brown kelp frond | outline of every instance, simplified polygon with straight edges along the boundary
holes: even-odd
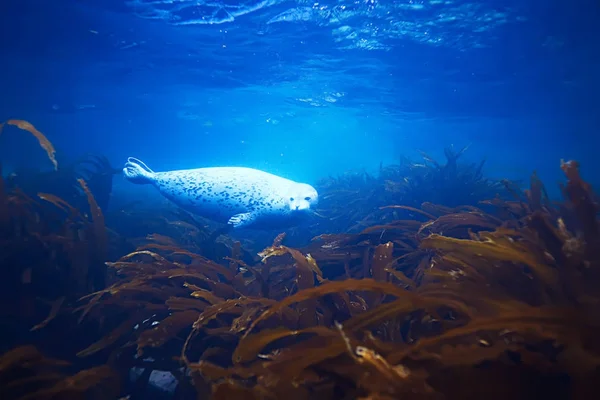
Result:
[[[279,256],[287,253],[291,255],[298,265],[299,267],[303,269],[305,273],[314,272],[317,279],[321,282],[323,281],[323,274],[313,257],[309,253],[305,256],[297,250],[280,245],[275,245],[268,248],[257,254],[261,257],[263,264],[270,257],[275,256]]]
[[[39,198],[48,202],[52,204],[66,213],[68,213],[71,218],[78,217],[80,216],[80,211],[63,199],[56,196],[52,194],[46,193],[41,193],[41,192],[37,194]]]
[[[31,328],[32,331],[40,329],[44,327],[58,315],[58,313],[66,298],[67,297],[63,296],[53,302],[51,309],[47,318],[45,319],[40,323]]]
[[[12,348],[0,357],[0,385],[2,388],[2,399],[15,399],[20,398],[28,393],[32,389],[43,388],[56,383],[65,377],[62,368],[70,364],[63,361],[45,357],[36,347],[29,345]]]
[[[493,232],[481,232],[475,240],[459,239],[433,234],[421,241],[422,248],[442,251],[455,259],[467,264],[472,257],[483,258],[492,265],[496,262],[505,262],[527,266],[530,273],[534,274],[536,279],[539,279],[542,286],[554,289],[558,283],[556,271],[545,264],[544,260],[537,256],[538,252],[533,252],[531,247],[526,244],[518,232],[512,232],[501,229]]]
[[[0,384],[2,388],[2,398],[20,400],[67,398],[89,398],[92,392],[101,393],[109,398],[118,394],[118,388],[119,378],[110,367],[104,365],[83,370],[71,375],[66,370],[70,363],[64,361],[45,357],[39,350],[32,346],[23,346],[12,349],[0,357]]]
[[[319,326],[297,330],[291,330],[284,328],[280,328],[264,331],[258,334],[252,334],[240,342],[233,355],[233,359],[234,363],[241,363],[250,361],[257,357],[262,349],[273,342],[283,338],[292,337],[297,338],[307,334],[315,334],[321,337],[336,337],[335,331],[325,327]]]
[[[568,179],[566,187],[562,189],[571,203],[567,205],[576,218],[577,225],[570,228],[577,233],[581,232],[582,238],[586,247],[586,257],[591,260],[598,260],[600,241],[600,224],[597,217],[600,210],[597,200],[592,191],[591,186],[580,177],[579,170],[579,165],[576,161],[561,162],[561,167]]]
[[[335,324],[346,346],[347,353],[358,367],[349,377],[353,379],[357,383],[357,387],[364,390],[369,394],[369,398],[395,398],[409,395],[413,398],[432,398],[437,397],[434,390],[426,382],[426,374],[415,373],[405,366],[400,364],[392,365],[381,355],[372,349],[364,346],[355,346],[345,332],[344,327],[340,324]],[[352,371],[348,369],[347,372]]]
[[[458,213],[454,213],[441,216],[430,223],[423,224],[418,233],[428,232],[431,233],[437,233],[460,238],[465,238],[469,237],[469,232],[473,231],[488,230],[494,230],[502,224],[502,221],[495,217],[481,212],[462,212]]]
[[[58,169],[58,164],[55,155],[56,152],[51,142],[39,131],[30,123],[28,121],[12,119],[0,124],[0,135],[5,125],[15,126],[21,130],[25,130],[32,134],[38,141],[40,145],[46,152],[50,160],[53,164],[55,169]]]
[[[117,375],[107,366],[102,365],[81,371],[72,376],[69,376],[59,381],[51,387],[33,391],[20,398],[20,400],[54,399],[58,396],[65,396],[65,398],[78,399],[84,399],[89,398],[89,392],[101,389],[104,396],[116,396],[118,393],[118,386],[119,380]]]
[[[392,206],[388,206],[380,207],[380,209],[403,209],[409,211],[416,212],[414,213],[420,214],[430,219],[435,220],[436,218],[435,216],[424,211],[413,207],[398,205],[394,205]]]
[[[522,329],[527,330],[535,330],[539,328],[539,332],[550,332],[547,328],[558,326],[563,328],[571,334],[575,334],[578,328],[572,324],[578,319],[577,315],[570,314],[566,308],[552,307],[531,307],[525,304],[520,303],[516,303],[511,306],[503,308],[504,304],[499,304],[500,314],[489,317],[480,317],[472,319],[469,323],[461,327],[449,330],[443,334],[431,338],[421,339],[418,343],[406,351],[410,352],[417,351],[424,347],[431,346],[443,342],[448,339],[459,337],[471,334],[475,332],[505,329],[512,332]]]
[[[94,234],[97,241],[101,243],[99,245],[103,247],[107,245],[106,240],[105,223],[103,214],[94,197],[84,180],[80,178],[78,181],[86,195],[90,209],[93,228]]]
[[[60,366],[68,365],[69,364],[59,360],[46,358],[33,345],[26,345],[11,349],[5,353],[0,358],[0,374],[6,374],[11,368],[20,367],[26,368],[35,367],[43,365]]]
[[[302,301],[314,299],[328,294],[332,294],[347,291],[371,291],[378,292],[382,294],[398,296],[407,296],[411,294],[393,285],[386,282],[380,282],[370,279],[355,280],[348,279],[343,281],[329,282],[319,286],[303,290],[282,300],[278,304],[264,312],[259,318],[255,319],[246,333],[243,338],[247,336],[251,330],[257,326],[260,322],[273,315],[292,304]]]

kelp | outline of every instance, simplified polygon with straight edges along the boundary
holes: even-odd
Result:
[[[507,354],[519,354],[523,363],[530,359],[534,366],[551,365],[554,355],[526,345],[551,342],[591,368],[598,365],[598,353],[589,352],[589,342],[580,332],[599,329],[591,313],[576,308],[582,304],[565,289],[581,288],[580,282],[565,283],[563,269],[580,268],[570,263],[559,262],[581,254],[564,254],[566,241],[577,239],[557,217],[556,210],[548,211],[540,206],[542,187],[534,178],[530,193],[537,206],[528,206],[520,221],[508,221],[474,207],[436,207],[430,204],[423,205],[428,211],[420,214],[429,220],[416,225],[393,222],[399,233],[390,233],[396,240],[380,242],[388,226],[367,230],[355,235],[322,235],[303,251],[284,246],[282,235],[271,246],[259,253],[260,264],[249,265],[228,256],[229,267],[240,267],[233,281],[220,281],[234,286],[243,297],[220,299],[205,289],[192,291],[188,296],[209,303],[187,314],[190,321],[200,312],[185,343],[182,358],[192,374],[200,374],[200,380],[213,386],[212,395],[216,399],[235,393],[252,398],[276,398],[292,390],[300,398],[322,394],[324,398],[341,389],[346,395],[396,398],[403,393],[435,399],[444,389],[432,384],[446,368],[474,367],[487,360],[505,363],[508,369],[513,362]],[[220,337],[224,346],[216,359],[200,344],[212,336]],[[272,290],[284,276],[291,281],[284,296]],[[581,377],[581,371],[572,371],[571,362],[560,362],[559,367]],[[257,294],[274,295],[276,302],[258,302]],[[257,281],[262,290],[248,291]],[[340,265],[344,267],[337,274],[330,271]],[[309,319],[300,318],[308,313],[315,316]],[[230,350],[232,341],[237,344],[234,351]],[[189,301],[188,310],[196,303]]]
[[[26,400],[39,399],[85,399],[94,396],[101,398],[113,398],[118,395],[118,388],[119,379],[115,372],[105,365],[84,369],[70,376],[66,370],[70,363],[64,361],[46,357],[34,346],[28,345],[14,348],[0,356],[0,384],[2,388],[2,398]]]
[[[11,355],[19,355],[7,370],[2,398],[57,398],[64,396],[85,398],[92,391],[98,390],[96,383],[108,379],[110,389],[118,378],[108,366],[85,368],[78,374],[68,363],[44,357],[35,347],[21,344],[33,341],[45,347],[56,337],[64,337],[65,330],[60,328],[65,314],[70,312],[74,300],[92,290],[102,288],[107,278],[104,263],[108,255],[110,245],[107,230],[95,196],[86,180],[79,178],[79,198],[83,192],[84,202],[75,205],[55,194],[42,192],[31,186],[21,187],[22,178],[12,174],[6,180],[0,176],[0,262],[4,268],[0,291],[3,305],[0,310],[4,349],[15,347],[4,355],[4,361]],[[0,129],[10,125],[28,131],[37,138],[55,168],[49,175],[65,177],[64,182],[77,182],[77,176],[68,174],[67,170],[59,168],[52,143],[29,122],[9,119]],[[75,338],[69,342],[60,343],[61,348],[78,347],[82,331],[72,327],[67,331]],[[47,369],[48,364],[58,368]],[[87,177],[94,178],[94,172]]]
[[[0,261],[5,267],[2,282],[3,316],[15,312],[22,319],[38,319],[50,309],[50,320],[58,313],[56,309],[59,299],[74,299],[105,284],[106,274],[104,262],[108,256],[108,237],[101,211],[85,180],[79,179],[79,190],[84,192],[86,197],[86,208],[80,208],[53,194],[33,191],[23,191],[19,186],[0,178]],[[16,126],[32,133],[48,153],[50,160],[57,166],[54,148],[48,139],[27,121],[11,120],[5,124]],[[87,215],[88,211],[94,215],[91,221]]]
[[[475,205],[480,202],[502,195],[502,200],[507,199],[503,182],[488,179],[483,175],[484,159],[478,164],[466,164],[459,161],[468,148],[467,146],[457,151],[451,147],[444,148],[445,163],[439,162],[424,152],[420,152],[421,160],[416,161],[403,157],[398,164],[381,166],[377,175],[371,175],[364,172],[346,173],[340,176],[323,179],[315,186],[320,194],[319,208],[318,213],[327,219],[327,226],[333,227],[336,231],[355,232],[374,225],[382,225],[400,219],[404,216],[432,218],[435,214],[428,211],[422,204],[433,204],[450,208],[465,205]],[[311,232],[315,235],[319,235],[319,228],[324,225],[323,221],[317,220]]]
[[[1,135],[5,125],[14,126],[22,130],[28,131],[30,133],[37,139],[39,143],[42,148],[46,152],[49,159],[52,163],[55,169],[58,169],[58,163],[55,157],[56,152],[52,143],[48,140],[46,136],[35,128],[30,122],[22,120],[10,119],[4,123],[0,123],[0,133]]]
[[[600,332],[598,313],[600,273],[598,205],[590,186],[581,179],[576,162],[561,163],[567,179],[563,203],[551,203],[539,178],[534,173],[526,192],[508,182],[491,182],[482,175],[482,164],[468,166],[457,163],[464,150],[447,149],[445,165],[424,154],[425,164],[406,162],[400,166],[382,167],[379,176],[351,174],[324,182],[322,217],[309,230],[318,232],[308,244],[294,246],[295,234],[279,234],[258,250],[250,240],[235,241],[227,232],[181,211],[153,211],[123,206],[116,215],[105,212],[84,179],[78,183],[88,202],[86,211],[49,192],[32,198],[0,184],[2,229],[6,246],[12,246],[27,235],[54,249],[62,247],[76,290],[47,297],[48,313],[27,327],[37,334],[58,330],[84,333],[85,344],[63,357],[71,362],[37,375],[31,368],[45,357],[32,347],[7,354],[0,362],[0,378],[5,368],[27,372],[10,387],[25,389],[24,382],[37,382],[35,387],[12,396],[28,398],[62,396],[147,396],[138,390],[151,381],[151,370],[169,371],[179,382],[174,398],[188,398],[191,391],[200,398],[228,399],[327,398],[412,398],[435,399],[495,398],[510,388],[510,398],[526,398],[540,381],[555,392],[578,399],[597,389],[600,348],[595,339]],[[124,385],[119,395],[102,391],[106,384],[114,389],[117,378],[126,381],[133,367],[146,369],[135,386]],[[24,282],[38,282],[39,264],[32,271],[22,267],[16,275]],[[440,193],[457,192],[445,202]],[[565,390],[559,376],[570,378]],[[99,273],[90,283],[91,269]]]

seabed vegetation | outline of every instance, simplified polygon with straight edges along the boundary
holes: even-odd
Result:
[[[399,165],[382,167],[378,177],[355,173],[324,180],[317,186],[322,198],[314,224],[303,232],[315,236],[299,248],[287,242],[301,233],[280,233],[267,248],[253,248],[251,241],[241,243],[183,212],[145,212],[130,204],[110,213],[105,212],[115,171],[102,157],[88,157],[67,168],[56,161],[53,144],[27,121],[9,120],[3,129],[35,135],[54,167],[53,172],[11,176],[0,181],[0,242],[3,350],[0,360],[1,399],[137,399],[150,397],[151,383],[156,372],[170,373],[177,384],[162,394],[173,399],[520,399],[543,398],[580,399],[596,398],[600,384],[600,235],[597,198],[580,175],[577,161],[561,162],[565,177],[562,202],[550,201],[541,182],[534,173],[526,191],[507,181],[490,181],[483,176],[483,165],[459,164],[460,152],[447,149],[445,164],[425,156],[421,164],[405,160]]]

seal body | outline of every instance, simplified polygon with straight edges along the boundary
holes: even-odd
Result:
[[[140,160],[129,157],[123,169],[125,177],[133,183],[154,185],[162,195],[180,207],[194,214],[219,222],[227,223],[237,228],[255,225],[274,227],[294,223],[308,213],[313,205],[318,203],[318,193],[311,185],[294,181],[256,169],[241,167],[213,167],[163,172],[154,172]]]

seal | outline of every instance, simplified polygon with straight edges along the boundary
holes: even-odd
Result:
[[[256,169],[241,167],[212,167],[162,172],[153,172],[144,162],[129,156],[123,170],[124,176],[131,182],[137,184],[152,184],[165,197],[180,207],[192,213],[217,222],[227,223],[235,228],[255,226],[273,227],[284,226],[295,222],[310,213],[311,207],[318,203],[318,193],[311,185],[294,181]]]

